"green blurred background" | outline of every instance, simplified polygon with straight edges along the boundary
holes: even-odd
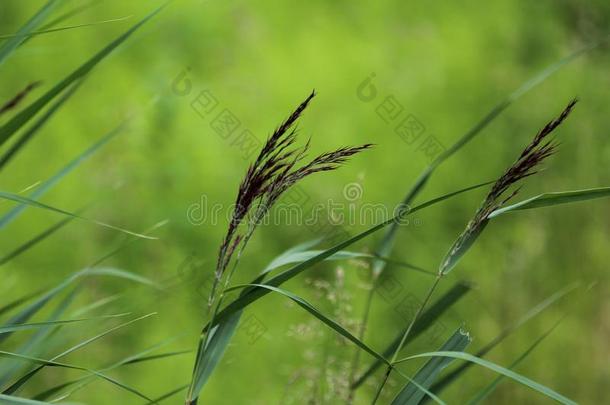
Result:
[[[124,296],[99,312],[159,313],[66,358],[77,364],[96,368],[177,335],[166,349],[194,349],[206,304],[191,279],[184,281],[184,268],[210,274],[227,221],[194,223],[186,216],[189,207],[205,199],[208,204],[231,204],[248,163],[243,151],[213,130],[210,116],[201,117],[190,106],[199,91],[208,91],[241,122],[260,142],[315,88],[318,94],[298,126],[304,142],[310,135],[314,152],[370,142],[377,147],[356,157],[340,171],[308,178],[298,189],[312,202],[345,201],[344,188],[355,182],[363,193],[354,204],[379,203],[393,208],[429,161],[416,144],[407,144],[375,110],[390,95],[425,127],[425,132],[447,147],[503,98],[543,67],[608,34],[610,4],[606,1],[511,1],[443,3],[420,1],[295,1],[174,1],[94,70],[76,94],[2,174],[1,189],[14,192],[46,179],[108,131],[130,116],[128,128],[42,198],[43,202],[70,210],[95,202],[85,215],[139,232],[166,218],[171,222],[156,232],[159,240],[134,242],[104,263],[164,282],[183,282],[162,292],[113,279],[90,278],[76,306],[118,293]],[[440,289],[465,279],[477,287],[444,317],[440,338],[424,337],[407,349],[407,353],[435,349],[461,323],[475,338],[468,351],[474,352],[546,297],[576,281],[583,286],[525,325],[487,357],[507,366],[560,317],[566,319],[516,370],[579,402],[597,404],[607,400],[610,377],[610,308],[607,265],[610,260],[610,217],[608,201],[600,201],[509,215],[493,223]],[[465,148],[439,168],[418,201],[499,176],[539,128],[558,113],[573,96],[581,101],[559,132],[560,152],[548,161],[544,172],[528,180],[519,198],[545,192],[609,185],[610,57],[602,47],[569,64],[510,107]],[[282,297],[270,295],[249,308],[248,315],[262,335],[239,331],[202,395],[203,404],[272,404],[337,403],[354,349]],[[8,99],[34,79],[44,82],[31,101],[157,6],[159,2],[106,0],[64,23],[70,25],[133,16],[123,21],[37,36],[1,66],[1,100]],[[112,250],[125,238],[118,233],[76,220],[54,236],[0,268],[2,304],[31,291],[54,284]],[[420,212],[399,233],[393,257],[433,270],[486,194],[481,189]],[[354,329],[366,296],[363,262],[341,262],[344,286],[335,263],[321,265],[285,285]],[[403,298],[422,299],[432,279],[392,265],[387,267],[401,292],[394,298],[375,297],[366,341],[380,351],[406,321],[395,308]],[[281,224],[259,228],[243,259],[235,281],[248,281],[281,251],[320,234],[314,227]],[[189,382],[194,357],[190,354],[120,368],[111,374],[154,397]],[[5,254],[62,217],[31,208],[0,235],[0,245]],[[3,0],[0,6],[1,34],[14,33],[44,2]],[[461,403],[496,377],[493,373],[475,367],[441,396],[451,403]],[[142,402],[106,383],[97,381],[75,394],[74,400],[95,404]],[[507,380],[489,399],[490,403],[544,403],[550,400]],[[70,339],[58,339],[50,355],[112,325],[115,320],[70,326]],[[31,383],[27,392],[32,394],[80,374],[48,368]],[[368,103],[358,98],[358,86],[373,73],[377,97]],[[189,95],[177,95],[171,84],[183,73],[193,86]],[[356,403],[369,404],[376,385],[375,380],[358,392]],[[370,252],[382,233],[360,242],[354,249]],[[344,226],[350,235],[371,226],[371,222]],[[399,388],[395,379],[383,397],[384,404]],[[11,337],[10,347],[18,346],[25,333]],[[82,3],[65,0],[64,10]],[[165,402],[181,403],[183,393]],[[416,361],[404,370],[417,370]],[[0,202],[5,212],[12,204]],[[364,365],[372,359],[363,353]]]

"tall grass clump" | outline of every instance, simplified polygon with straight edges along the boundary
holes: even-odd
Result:
[[[489,396],[503,379],[510,379],[562,404],[575,404],[572,399],[513,370],[558,326],[557,322],[529,346],[506,368],[483,358],[527,322],[579,287],[571,284],[541,301],[472,355],[467,351],[473,339],[465,326],[450,331],[439,346],[420,353],[411,350],[411,342],[439,323],[441,317],[472,290],[471,284],[459,281],[437,298],[437,289],[494,219],[505,214],[606,197],[610,196],[610,187],[543,193],[514,203],[524,180],[537,173],[542,164],[558,150],[558,144],[552,137],[575,108],[576,100],[570,102],[558,115],[539,130],[514,161],[499,177],[450,191],[418,204],[414,203],[439,166],[480,135],[491,122],[519,98],[568,63],[598,46],[593,43],[548,66],[498,103],[487,114],[424,169],[405,194],[401,204],[408,208],[323,250],[313,248],[328,241],[318,239],[296,245],[274,259],[248,283],[234,284],[241,260],[255,231],[284,193],[312,174],[335,171],[361,152],[372,150],[372,144],[343,147],[308,158],[310,140],[299,144],[297,123],[315,96],[313,91],[269,136],[237,185],[234,207],[209,272],[214,277],[211,290],[201,303],[207,315],[192,349],[159,351],[174,341],[170,338],[125,356],[115,356],[106,363],[92,367],[68,359],[125,328],[139,326],[138,334],[145,335],[144,321],[152,321],[155,311],[133,314],[112,305],[136,285],[158,292],[167,287],[142,275],[105,265],[106,261],[135,241],[156,239],[155,232],[165,221],[139,232],[89,217],[86,206],[74,212],[42,202],[41,198],[89,158],[126,130],[126,123],[113,123],[112,128],[46,179],[26,189],[13,192],[0,190],[0,198],[15,205],[0,217],[0,231],[31,209],[40,209],[60,216],[60,220],[0,255],[0,268],[78,219],[120,233],[125,239],[103,256],[88,262],[51,286],[32,285],[32,291],[0,305],[0,404],[53,404],[68,400],[98,380],[120,391],[136,403],[155,404],[186,392],[185,404],[207,403],[205,388],[231,342],[245,311],[253,304],[273,292],[306,311],[317,326],[337,335],[339,342],[352,345],[354,358],[331,370],[337,385],[334,395],[322,399],[348,405],[365,397],[363,386],[374,386],[369,398],[373,404],[387,399],[394,405],[415,405],[432,401],[443,404],[443,390],[460,379],[469,367],[479,366],[497,373],[498,377],[471,398],[470,404],[479,403]],[[45,85],[34,78],[27,78],[12,96],[0,101],[0,171],[6,174],[13,161],[69,101],[74,101],[83,82],[95,73],[95,68],[161,10],[154,10],[32,100]],[[489,186],[487,194],[434,272],[392,258],[396,236],[405,218],[453,198]],[[281,286],[325,261],[364,260],[369,283],[361,319],[355,323],[339,310],[328,316],[312,303]],[[416,271],[434,279],[411,320],[394,328],[395,336],[378,350],[368,342],[367,329],[373,297],[388,263]],[[110,374],[130,364],[141,363],[193,353],[191,379],[156,398],[146,393],[151,387],[138,388]],[[0,69],[18,49],[40,35],[125,20],[121,18],[86,24],[59,26],[62,22],[88,8],[85,4],[56,15],[63,2],[49,0],[14,34],[0,36]],[[87,289],[86,281],[103,278],[115,279],[128,291],[80,304],[77,298]],[[337,269],[333,285],[322,286],[327,295],[341,298],[323,302],[349,306],[345,271]],[[354,250],[352,246],[384,230],[372,253]],[[99,325],[104,328],[83,338],[71,329],[79,325]],[[69,370],[71,378],[36,379],[43,371]],[[404,364],[415,361],[423,362],[414,374],[405,372]],[[395,392],[388,392],[390,377],[396,377],[400,386]],[[332,347],[339,353],[344,345]]]

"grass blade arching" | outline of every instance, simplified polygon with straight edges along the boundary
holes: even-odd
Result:
[[[433,352],[422,353],[410,356],[397,361],[399,363],[419,358],[434,357],[441,356],[468,361],[486,368],[509,378],[543,394],[548,397],[566,405],[576,405],[576,402],[571,400],[551,389],[524,376],[491,362],[472,355],[467,353],[451,351],[439,351]]]
[[[413,380],[428,389],[437,377],[454,359],[445,357],[434,357],[427,361],[419,370],[413,378]],[[392,402],[392,405],[417,405],[424,398],[425,394],[419,387],[410,382],[399,392]],[[460,328],[442,345],[439,351],[464,351],[472,340],[468,334]]]
[[[446,311],[463,297],[467,293],[472,289],[471,285],[464,283],[458,283],[441,296],[438,300],[422,313],[418,321],[414,326],[405,344],[405,346],[416,338],[434,324],[435,321],[443,315]],[[370,377],[376,370],[384,364],[377,360],[375,360],[360,377],[355,380],[352,388],[356,389]],[[381,354],[386,358],[391,357],[400,343],[401,339],[405,332],[406,328],[397,333],[396,337],[386,348]]]
[[[518,366],[521,362],[525,360],[530,353],[547,337],[553,332],[555,328],[559,325],[560,321],[554,325],[547,331],[536,340],[533,344],[528,347],[526,351],[521,354],[508,368],[511,370]],[[496,378],[492,383],[484,388],[469,401],[467,405],[474,405],[478,404],[491,394],[497,387],[506,377],[502,375]]]

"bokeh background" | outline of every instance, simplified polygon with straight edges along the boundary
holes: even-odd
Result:
[[[170,223],[156,231],[159,240],[133,242],[103,263],[173,285],[162,291],[108,278],[89,278],[74,307],[119,293],[118,299],[97,312],[159,313],[107,337],[66,359],[74,363],[96,368],[176,336],[164,349],[195,349],[206,305],[197,285],[183,274],[210,274],[227,221],[194,220],[187,215],[192,204],[221,204],[226,213],[249,162],[232,136],[225,139],[212,128],[213,115],[201,117],[190,104],[204,89],[220,103],[216,113],[226,107],[260,143],[315,88],[318,93],[299,125],[302,142],[310,136],[313,152],[369,142],[377,145],[336,172],[310,177],[298,189],[309,203],[332,201],[394,207],[429,161],[430,157],[395,133],[396,122],[384,122],[376,108],[391,96],[425,128],[421,140],[430,136],[446,148],[508,94],[547,65],[608,34],[610,2],[565,0],[435,3],[423,1],[316,1],[286,3],[255,0],[222,1],[173,1],[89,75],[77,93],[1,174],[1,189],[16,192],[48,177],[129,116],[128,128],[41,198],[46,203],[73,211],[93,202],[85,215],[140,232],[166,218]],[[610,261],[610,204],[600,201],[509,215],[493,223],[436,295],[464,279],[476,287],[445,316],[439,335],[420,338],[405,353],[435,349],[460,324],[475,338],[468,351],[474,352],[546,297],[578,281],[581,287],[523,326],[488,355],[488,359],[507,366],[558,319],[566,316],[558,327],[516,370],[582,403],[604,403],[610,381],[610,308],[607,266]],[[520,199],[544,192],[609,185],[610,58],[603,46],[570,63],[512,105],[467,146],[438,169],[418,201],[497,177],[543,124],[556,115],[573,96],[581,99],[574,113],[559,130],[560,152],[548,161],[544,172],[527,180]],[[354,349],[280,296],[268,295],[247,310],[252,329],[242,328],[202,394],[204,404],[305,404],[337,403]],[[1,66],[0,98],[7,99],[33,80],[44,82],[32,97],[36,97],[157,6],[158,2],[106,0],[65,22],[69,25],[132,16],[122,21],[37,36]],[[2,303],[58,282],[120,245],[125,236],[83,221],[73,221],[53,236],[0,268]],[[409,225],[401,227],[392,257],[433,270],[486,194],[480,189],[418,213]],[[284,285],[354,329],[366,296],[365,261],[322,264]],[[391,298],[375,297],[366,341],[379,350],[408,322],[397,306],[403,299],[422,300],[431,278],[390,264],[387,269],[401,293]],[[242,261],[235,281],[248,281],[284,250],[321,235],[317,226],[279,223],[260,227]],[[112,375],[155,397],[189,382],[193,353],[119,368]],[[6,253],[62,218],[54,214],[30,208],[0,234],[0,247]],[[0,5],[1,34],[14,33],[44,2],[5,0]],[[442,395],[451,403],[463,402],[496,377],[490,371],[474,368]],[[73,395],[75,400],[93,404],[141,402],[105,382],[95,382]],[[506,380],[489,399],[490,403],[548,403],[547,398]],[[114,320],[70,326],[70,333],[56,341],[45,357],[113,325]],[[49,368],[33,380],[26,392],[33,394],[80,374]],[[377,97],[364,101],[358,87],[371,76]],[[376,381],[359,390],[355,403],[370,403]],[[369,252],[381,238],[381,232],[352,248]],[[345,187],[355,183],[361,192],[355,200],[346,200]],[[344,224],[343,229],[351,235],[374,223]],[[176,91],[176,81],[191,83],[186,95]],[[382,399],[387,402],[399,387],[394,380]],[[8,348],[17,347],[28,331],[6,342]],[[181,403],[182,393],[165,402]],[[65,1],[64,10],[81,2]],[[416,371],[416,361],[404,370]],[[362,364],[372,361],[363,353]],[[1,202],[6,212],[12,203]]]

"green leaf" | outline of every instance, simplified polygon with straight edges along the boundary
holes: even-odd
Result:
[[[0,316],[5,314],[5,313],[9,312],[13,309],[28,301],[34,297],[40,294],[45,290],[43,289],[42,289],[18,298],[1,307],[0,308]]]
[[[160,11],[162,6],[148,15],[132,27],[101,50],[90,59],[58,83],[43,95],[15,116],[0,128],[0,146],[2,145],[35,115],[47,104],[69,86],[86,75],[100,62],[129,37],[139,28]],[[2,61],[0,52],[0,63]]]
[[[0,403],[7,405],[48,405],[52,403],[47,402],[32,400],[30,399],[0,394]],[[53,403],[59,405],[65,405],[76,404],[72,403],[60,402],[62,403]]]
[[[84,162],[102,147],[123,130],[125,124],[123,123],[103,136],[96,142],[71,161],[43,183],[28,197],[33,200],[36,200],[58,183],[67,175],[77,168],[80,164]],[[19,216],[27,206],[22,204],[7,212],[0,220],[0,229],[5,227]]]
[[[37,330],[25,343],[21,344],[17,350],[17,354],[23,354],[34,355],[40,352],[47,343],[49,336],[56,327],[47,326]],[[79,291],[79,285],[65,296],[47,319],[49,321],[60,319],[72,303],[76,295]],[[0,368],[2,373],[0,376],[0,386],[4,386],[6,382],[12,378],[13,374],[19,370],[22,364],[13,360],[5,360]],[[13,322],[24,316],[28,317],[34,314],[27,311],[32,309],[39,310],[41,307],[36,304],[44,301],[44,296],[36,302],[29,306],[9,320],[14,323],[21,323],[19,322]],[[12,332],[0,335],[0,341],[6,339]]]
[[[236,300],[232,302],[226,307],[214,318],[212,326],[214,329],[218,325],[225,325],[213,334],[213,339],[208,342],[204,342],[206,332],[210,325],[205,326],[201,335],[188,397],[194,400],[199,394],[211,372],[222,356],[234,332],[244,307],[270,292],[266,287],[271,286],[275,287],[290,279],[306,269],[322,261],[368,235],[380,229],[390,222],[386,221],[334,247],[322,252],[311,258],[283,272],[266,282],[265,288],[257,287],[264,279],[268,272],[264,271],[250,283],[250,287],[245,288]],[[428,201],[414,208],[412,213],[462,193],[481,187],[491,182],[486,182],[481,184],[465,188]],[[306,242],[291,249],[285,253],[289,255],[297,253],[316,245],[319,240]],[[206,354],[209,350],[213,352]],[[208,343],[205,348],[204,343]]]
[[[0,350],[0,357],[6,357],[34,364],[50,366],[84,371],[94,375],[113,384],[146,400],[150,401],[151,399],[137,390],[108,376],[94,370],[83,367],[70,364],[47,360],[31,356],[28,356],[10,352]]]
[[[72,221],[75,218],[67,217],[52,225],[37,235],[27,241],[2,257],[0,259],[0,266],[1,266],[30,249],[31,248],[56,232]],[[81,210],[76,212],[79,213],[83,211]]]
[[[7,164],[28,141],[32,139],[53,115],[62,107],[65,102],[69,100],[79,87],[82,81],[77,81],[29,128],[20,136],[0,158],[0,170]]]
[[[597,188],[569,191],[559,192],[544,193],[520,202],[496,210],[491,213],[489,218],[493,218],[512,211],[539,208],[578,202],[608,197],[610,196],[610,187],[603,187]]]
[[[36,329],[48,326],[62,325],[104,319],[120,317],[128,315],[127,313],[123,313],[119,314],[109,315],[88,318],[70,319],[41,322],[14,324],[4,326],[0,326],[0,334],[2,334],[17,331]]]
[[[64,389],[69,387],[74,386],[71,390],[57,398],[53,401],[65,399],[94,380],[96,376],[95,374],[90,374],[75,380],[69,381],[48,389],[34,396],[34,399],[39,400],[46,400],[52,396],[60,392]],[[175,340],[175,338],[169,338],[143,351],[133,355],[128,356],[100,370],[96,371],[97,372],[105,373],[118,368],[124,365],[133,363],[136,360],[147,356],[152,352],[165,345]],[[149,398],[148,401],[152,401]]]
[[[495,390],[505,377],[502,375],[496,378],[493,382],[482,390],[472,399],[467,403],[470,405],[476,405],[482,401]],[[518,366],[542,341],[558,326],[560,322],[558,322],[541,336],[523,353],[509,366],[511,370]]]
[[[29,38],[40,35],[45,34],[74,29],[99,25],[116,22],[124,21],[132,17],[130,16],[123,17],[93,22],[55,28],[44,29],[30,32],[25,37]],[[0,35],[0,39],[9,39],[18,36],[18,34],[7,34],[3,35]]]
[[[290,292],[276,287],[264,284],[248,284],[236,286],[226,290],[228,291],[239,288],[250,287],[257,287],[266,289],[284,295],[290,299],[324,323],[332,329],[349,340],[374,357],[382,361],[384,364],[389,365],[389,361],[380,354],[375,351],[348,331],[335,321],[326,316],[319,311],[308,302],[300,297]]]
[[[322,250],[305,250],[307,251],[290,252],[286,252],[276,258],[262,271],[266,273],[288,264],[291,264],[304,262],[322,253]],[[366,253],[354,252],[344,250],[336,253],[324,260],[344,260],[368,258],[377,258],[384,261],[393,263],[402,267],[415,270],[416,271],[432,275],[436,275],[436,273],[428,271],[412,264],[398,261],[386,258],[379,258],[374,255]]]
[[[515,331],[524,324],[558,301],[565,296],[578,288],[580,284],[576,283],[568,286],[556,292],[536,305],[514,323],[510,324],[502,330],[499,334],[476,353],[477,358],[484,356],[503,341]],[[472,363],[466,363],[453,370],[432,386],[432,391],[438,394],[449,385],[458,379],[458,377],[473,365]]]
[[[437,351],[435,352],[430,352],[413,355],[397,361],[396,363],[399,363],[419,358],[434,357],[439,356],[465,360],[492,370],[543,394],[548,397],[567,405],[576,405],[576,403],[553,390],[528,378],[496,364],[467,353],[452,351]]]
[[[188,388],[189,386],[187,385],[183,385],[170,391],[156,398],[152,401],[146,403],[146,405],[152,404],[156,404],[175,395]]]
[[[405,214],[399,214],[398,216],[383,222],[368,229],[328,249],[306,261],[298,264],[278,274],[267,281],[264,285],[276,287],[291,279],[305,270],[321,262],[336,253],[343,250],[349,246],[374,233],[397,220],[399,221],[403,216],[411,214],[428,207],[465,192],[476,189],[491,183],[492,182],[485,182],[456,191],[430,200],[415,207]],[[233,313],[240,310],[269,293],[269,289],[255,287],[233,301],[219,312],[214,321],[214,325],[218,324],[229,317]],[[205,331],[211,325],[207,325],[204,328]],[[259,284],[255,282],[253,284]]]
[[[456,284],[442,296],[432,305],[422,313],[418,320],[413,326],[410,332],[403,348],[418,337],[436,322],[444,313],[467,293],[473,288],[470,284],[463,283]],[[406,327],[398,332],[393,340],[382,353],[383,357],[390,358],[393,354],[400,343],[408,327]],[[379,367],[383,365],[382,361],[375,360],[369,367],[353,384],[353,388],[356,389],[372,375]]]
[[[50,206],[28,198],[4,191],[0,191],[0,198],[8,200],[38,208],[43,209],[64,215],[70,217],[93,223],[99,226],[114,230],[144,239],[158,239],[155,237],[149,236],[130,231],[123,228],[118,227],[96,220],[87,218],[77,214],[66,211],[65,210]]]
[[[474,138],[510,105],[561,68],[565,65],[599,46],[604,41],[598,41],[582,48],[555,62],[539,72],[524,83],[496,105],[479,121],[463,135],[451,146],[436,158],[420,175],[402,200],[403,206],[409,206],[423,189],[429,179],[438,166],[457,152]],[[375,252],[378,256],[385,257],[391,256],[395,238],[398,229],[397,224],[392,224],[387,230],[382,239]],[[383,261],[374,261],[373,272],[377,277],[383,271],[385,264]]]
[[[22,26],[16,34],[0,46],[0,66],[5,61],[22,42],[26,39],[28,35],[44,21],[59,2],[56,0],[49,0],[43,7]]]
[[[122,131],[125,124],[123,123],[107,133],[101,138],[71,161],[51,177],[41,184],[29,197],[31,200],[36,200],[58,183],[66,176],[91,156],[98,150]],[[21,204],[11,210],[0,219],[0,229],[2,229],[19,216],[28,205]]]
[[[413,379],[416,382],[421,386],[428,389],[440,373],[452,362],[453,358],[443,357],[434,357],[426,362],[419,370]],[[415,405],[419,404],[425,394],[418,386],[410,382],[399,392],[392,402],[392,405]],[[464,351],[471,341],[470,335],[460,328],[442,345],[439,351]]]
[[[151,313],[131,320],[118,325],[81,342],[75,345],[55,356],[50,360],[55,361],[90,344],[122,328],[130,325],[136,322],[147,318],[156,314],[157,313]],[[40,365],[33,369],[20,378],[5,390],[2,392],[5,394],[13,394],[31,378],[47,365]]]
[[[457,239],[453,244],[443,259],[439,268],[439,273],[446,276],[457,264],[464,255],[470,249],[486,227],[488,223],[488,220],[484,220],[477,226],[473,228],[468,227]]]
[[[546,207],[583,201],[606,197],[610,196],[610,187],[560,192],[545,193],[515,204],[498,209],[492,212],[489,216],[481,225],[472,229],[468,228],[460,236],[449,250],[442,263],[439,270],[443,274],[447,274],[454,268],[465,253],[469,250],[488,224],[489,220],[500,215],[513,211]]]

